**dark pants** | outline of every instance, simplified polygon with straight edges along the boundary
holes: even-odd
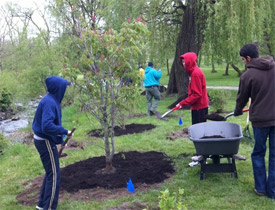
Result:
[[[34,140],[34,142],[35,146],[38,151],[46,173],[44,179],[41,189],[38,205],[39,207],[43,207],[44,210],[49,209],[54,210],[57,208],[58,200],[60,185],[61,178],[60,177],[60,173],[59,158],[57,149],[55,144],[51,142],[48,140]]]
[[[203,109],[197,110],[192,110],[191,115],[192,113],[192,125],[195,124],[203,122],[206,122],[206,116],[208,113],[208,107]]]
[[[255,185],[255,188],[258,192],[267,193],[267,196],[273,199],[275,199],[275,126],[270,126],[272,127],[265,127],[261,128],[253,127],[255,142],[254,148],[251,156],[253,168]],[[269,139],[269,149],[268,172],[268,177],[266,172],[265,157],[267,147],[266,146],[267,139]]]

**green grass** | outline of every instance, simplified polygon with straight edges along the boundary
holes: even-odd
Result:
[[[200,167],[198,166],[193,168],[187,167],[191,157],[184,158],[182,154],[191,153],[195,153],[195,149],[193,143],[188,139],[178,139],[172,141],[165,138],[173,131],[180,130],[191,125],[190,111],[186,110],[184,111],[178,111],[172,114],[182,115],[183,123],[182,127],[178,123],[179,118],[173,118],[168,121],[161,121],[151,117],[133,118],[127,123],[150,123],[156,125],[155,129],[143,133],[117,137],[115,142],[116,146],[116,152],[136,150],[141,151],[149,151],[153,150],[165,153],[172,158],[176,169],[175,175],[170,179],[166,181],[157,189],[152,189],[145,192],[135,194],[135,196],[128,196],[117,199],[99,202],[91,201],[87,202],[73,201],[69,198],[59,204],[58,210],[106,210],[112,207],[118,206],[125,202],[139,202],[146,203],[150,210],[157,206],[160,191],[167,188],[172,192],[177,192],[179,188],[185,189],[184,198],[184,204],[190,210],[221,210],[268,210],[275,209],[275,202],[265,197],[258,197],[253,193],[254,183],[250,155],[252,150],[252,146],[244,141],[241,142],[239,149],[239,154],[243,155],[248,159],[245,161],[237,161],[236,164],[239,178],[235,179],[231,178],[230,174],[207,174],[205,181],[200,181]],[[20,144],[15,144],[8,147],[3,156],[0,156],[0,210],[7,210],[16,209],[25,210],[34,209],[34,206],[30,207],[23,206],[18,203],[15,196],[24,190],[22,183],[44,173],[38,154],[33,145],[29,146]],[[83,113],[79,113],[74,107],[67,107],[63,109],[63,123],[65,127],[70,128],[76,125],[77,129],[74,138],[80,141],[93,141],[94,144],[88,146],[83,150],[67,150],[68,157],[60,160],[61,167],[92,157],[104,155],[102,140],[89,137],[85,134],[92,129],[99,128],[99,124],[94,121],[91,125]],[[176,97],[167,97],[162,99],[158,109],[162,114],[167,110],[167,106],[176,100]],[[236,95],[236,91],[230,91],[230,97],[227,98],[226,110],[231,112],[234,108]],[[244,128],[246,124],[246,114],[238,117],[231,117],[226,121],[237,123]],[[141,96],[139,102],[139,107],[134,111],[137,113],[146,113],[146,101],[145,96]]]
[[[225,69],[225,65],[223,66],[216,66],[216,73],[212,73],[212,71],[211,67],[210,67],[203,65],[200,67],[204,74],[205,74],[207,86],[230,86],[237,87],[239,84],[239,77],[236,71],[234,71],[231,67],[229,70],[229,74],[228,76],[224,76]],[[169,75],[168,77],[166,68],[162,68],[162,78],[160,79],[160,83],[164,85],[167,85],[169,81]]]

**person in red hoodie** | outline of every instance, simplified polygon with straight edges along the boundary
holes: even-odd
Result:
[[[192,124],[194,124],[202,122],[206,122],[206,117],[208,113],[208,109],[209,101],[206,88],[206,80],[204,75],[200,68],[198,67],[196,63],[197,57],[196,53],[192,52],[188,52],[180,56],[180,61],[182,65],[185,69],[189,77],[188,93],[188,97],[181,101],[176,107],[178,109],[182,108],[183,106],[190,105],[192,118]]]

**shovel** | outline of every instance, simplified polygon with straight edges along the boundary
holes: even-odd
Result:
[[[178,110],[179,108],[180,107],[176,107],[164,113],[161,117],[161,119],[162,119],[172,112]]]
[[[208,120],[217,121],[226,121],[228,117],[233,116],[234,114],[234,112],[232,112],[228,114],[224,117],[220,115],[214,113],[206,116],[206,117]],[[248,109],[243,109],[242,112],[247,112],[250,110]]]
[[[62,153],[65,147],[69,140],[69,139],[68,135],[64,143],[62,144],[60,149],[58,153],[60,158],[61,156],[62,158]],[[76,129],[77,128],[73,128],[71,131],[70,135],[72,135]]]
[[[248,112],[247,118],[246,125],[245,129],[243,133],[247,134],[244,136],[248,139],[247,140],[251,141],[252,139],[250,134],[249,125],[249,114]],[[251,98],[249,98],[249,108],[251,103]]]

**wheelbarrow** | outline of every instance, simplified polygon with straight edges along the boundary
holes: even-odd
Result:
[[[237,171],[235,163],[235,159],[243,160],[243,157],[238,154],[239,145],[240,141],[243,137],[241,126],[237,124],[229,122],[205,122],[192,125],[188,128],[189,138],[194,144],[196,151],[201,167],[200,178],[201,180],[205,179],[206,173],[231,173],[231,176],[237,178]],[[220,163],[220,158],[227,158],[228,163]],[[206,162],[208,158],[212,158],[214,164],[209,164]]]

